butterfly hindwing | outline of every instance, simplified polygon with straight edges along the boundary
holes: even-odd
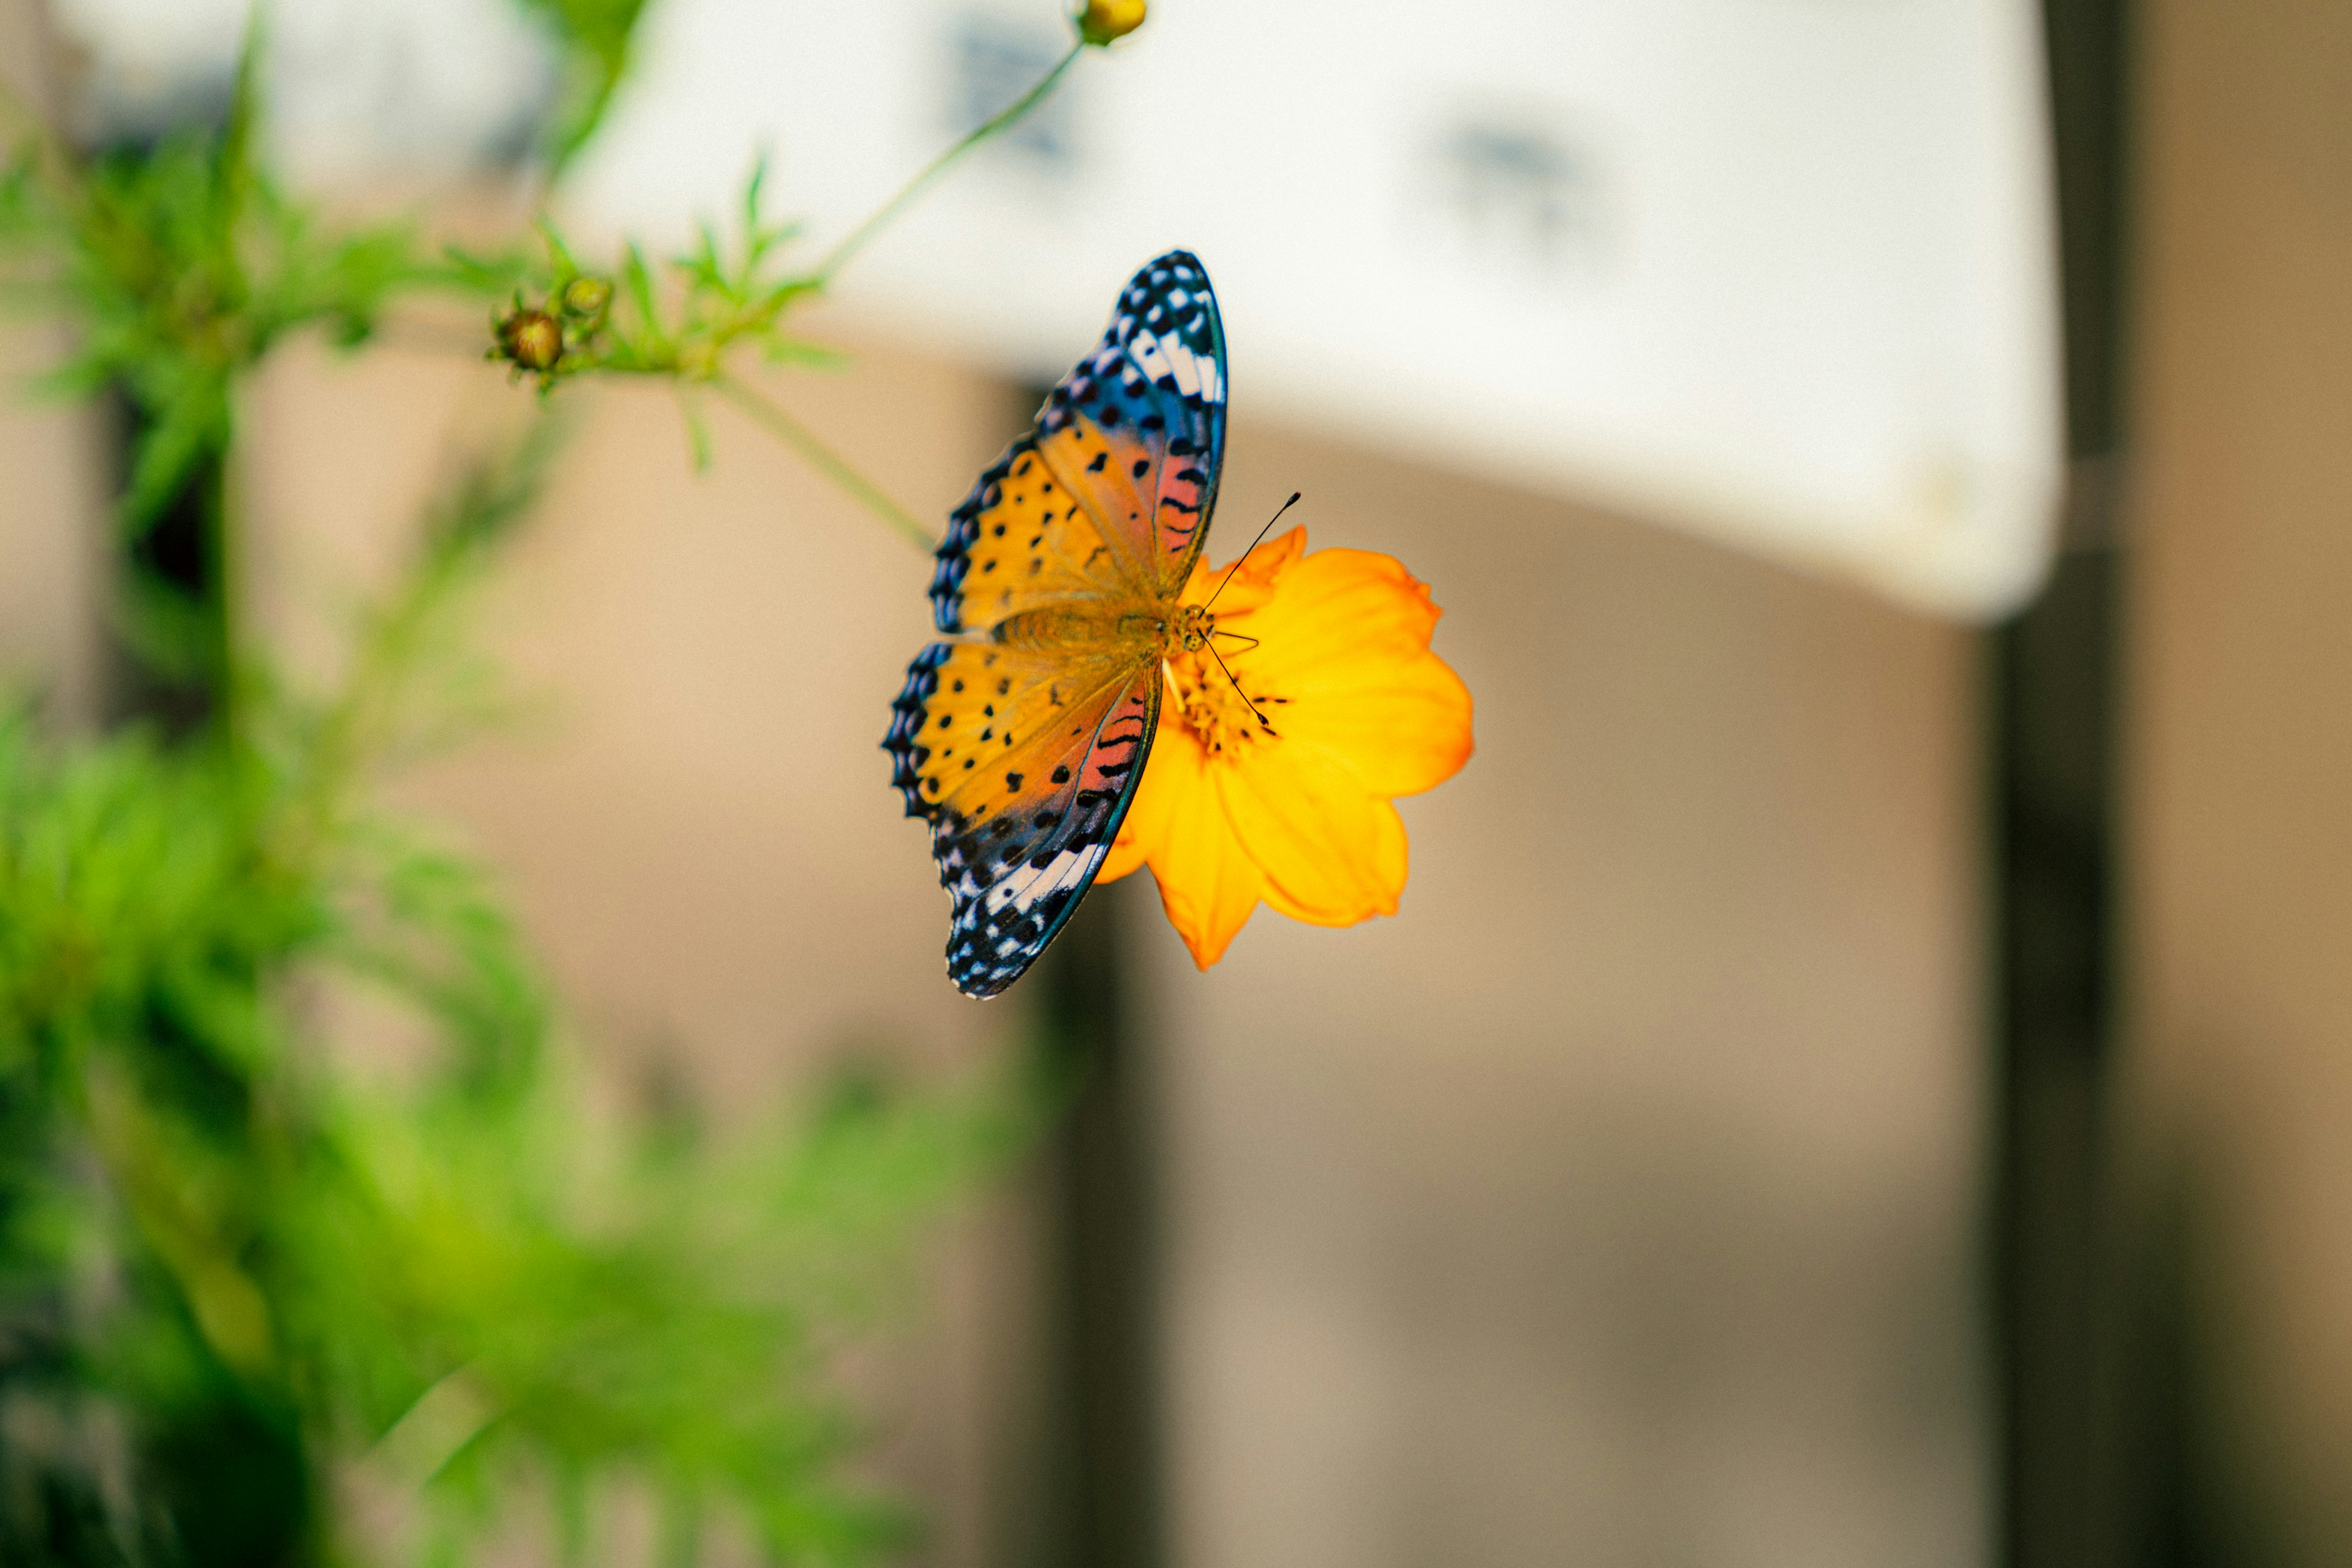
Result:
[[[1122,290],[1104,338],[1048,395],[1034,426],[986,470],[951,517],[929,590],[939,630],[960,640],[930,645],[911,665],[885,742],[908,812],[931,823],[934,856],[955,906],[948,952],[950,974],[968,994],[992,995],[1018,978],[1056,933],[1093,880],[1139,784],[1156,724],[1161,685],[1160,637],[1207,537],[1225,437],[1225,355],[1216,301],[1198,258],[1172,250],[1141,268]]]
[[[970,643],[930,645],[911,665],[886,743],[908,814],[926,817],[932,825],[934,855],[954,906],[948,953],[950,974],[961,990],[977,996],[992,995],[1024,973],[1066,921],[1107,855],[1142,770],[1157,718],[1159,664],[1113,657],[1072,658]]]

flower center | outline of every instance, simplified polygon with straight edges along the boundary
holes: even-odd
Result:
[[[1259,716],[1272,699],[1248,686],[1249,673],[1233,663],[1236,656],[1227,655],[1223,663],[1205,647],[1196,653],[1173,653],[1167,661],[1173,674],[1180,717],[1194,732],[1212,757],[1244,757],[1258,744],[1276,737]]]

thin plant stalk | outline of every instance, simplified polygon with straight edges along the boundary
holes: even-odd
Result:
[[[1082,41],[1075,44],[1028,91],[940,154],[886,203],[835,245],[811,274],[819,286],[828,285],[837,272],[908,205],[974,148],[1022,120],[1051,92],[1087,46]]]
[[[939,541],[922,523],[777,405],[731,375],[720,375],[710,384],[719,395],[739,408],[916,547],[929,553],[936,548]]]

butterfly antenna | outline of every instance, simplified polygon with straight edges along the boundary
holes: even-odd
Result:
[[[1300,492],[1294,492],[1264,527],[1252,543],[1228,570],[1203,608],[1213,606],[1216,598],[1246,560],[1248,555],[1265,538],[1276,522],[1302,498]]]
[[[1267,734],[1278,735],[1256,702],[1242,687],[1238,680],[1213,643],[1205,644],[1215,658],[1237,694],[1241,696]]]

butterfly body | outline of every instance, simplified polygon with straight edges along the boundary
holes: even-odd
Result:
[[[934,856],[954,907],[947,956],[950,978],[970,995],[994,995],[1024,973],[1066,921],[1097,870],[1139,782],[1157,722],[1165,658],[1203,646],[1214,625],[1203,609],[1179,602],[1209,531],[1223,445],[1225,358],[1215,300],[1198,259],[1175,250],[1145,266],[1122,291],[1105,337],[1049,395],[1032,430],[1013,442],[953,514],[930,588],[940,640],[912,661],[885,742],[908,813],[929,822]]]
[[[1124,649],[1131,654],[1148,653],[1160,659],[1179,652],[1199,651],[1213,630],[1213,619],[1198,606],[1139,603],[1132,605],[1084,609],[1038,609],[1013,615],[990,630],[990,640],[1003,647],[1041,653],[1065,652],[1077,658],[1097,650]]]

